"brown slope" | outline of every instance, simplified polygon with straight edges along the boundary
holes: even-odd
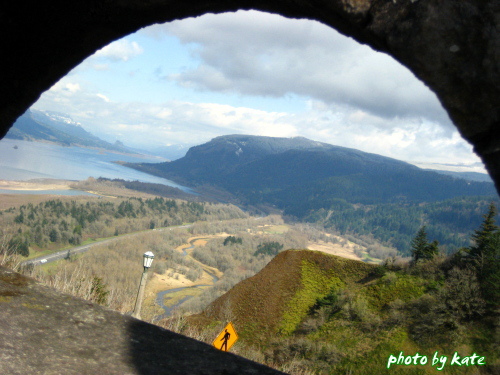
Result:
[[[353,287],[357,284],[361,285],[373,270],[375,266],[358,261],[309,250],[288,250],[279,254],[262,270],[254,276],[239,283],[228,292],[217,299],[202,314],[212,319],[224,321],[233,321],[243,333],[264,337],[276,333],[291,300],[305,287],[305,283],[311,282],[311,277],[306,275],[304,271],[304,264],[313,265],[308,269],[314,269],[318,273],[326,276],[315,281],[338,278],[344,283]],[[328,291],[328,285],[320,285],[318,290]]]

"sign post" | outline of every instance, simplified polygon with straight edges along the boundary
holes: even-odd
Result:
[[[238,340],[238,336],[231,322],[229,322],[212,343],[213,346],[218,349],[227,352],[234,344]]]

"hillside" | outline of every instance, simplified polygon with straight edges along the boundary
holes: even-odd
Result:
[[[33,110],[29,110],[18,118],[4,138],[32,141],[41,141],[50,142],[65,146],[74,146],[100,148],[117,152],[133,153],[133,151],[119,142],[112,144],[97,137],[87,131],[77,123],[67,116],[58,113],[50,112],[44,112]]]
[[[360,374],[386,374],[390,355],[397,356],[402,351],[405,356],[419,354],[428,358],[428,363],[417,363],[406,366],[392,364],[391,371],[396,374],[435,374],[437,368],[445,374],[494,374],[499,369],[498,342],[494,332],[499,326],[494,299],[488,299],[479,269],[475,270],[456,258],[440,259],[408,265],[388,263],[378,267],[360,262],[308,250],[288,250],[279,254],[258,274],[241,282],[216,300],[201,314],[189,318],[190,325],[209,327],[219,322],[232,321],[242,341],[239,345],[240,353],[252,353],[256,350],[261,351],[265,363],[277,365],[293,362],[296,368],[311,371],[317,374],[347,373]],[[474,352],[485,361],[483,366],[454,366],[450,361],[456,351],[460,358],[472,356]],[[431,360],[435,351],[447,359],[447,363],[432,364]]]
[[[240,326],[245,327],[242,334],[261,339],[268,338],[278,333],[292,333],[317,299],[327,293],[331,287],[341,287],[358,285],[357,289],[369,279],[369,274],[375,270],[374,265],[309,250],[289,250],[280,253],[263,269],[256,275],[240,282],[227,293],[215,300],[206,310],[204,314],[210,318],[218,320],[230,319]]]
[[[437,170],[427,169],[427,170],[442,174],[448,175],[456,178],[480,182],[493,182],[490,176],[487,174],[475,172],[457,172],[451,171]]]
[[[241,135],[230,135],[215,138],[208,143],[190,148],[185,157],[172,162],[153,164],[147,163],[127,165],[139,170],[193,186],[212,184],[228,191],[249,204],[267,204],[276,206],[295,216],[304,216],[309,209],[326,208],[337,198],[352,203],[432,202],[460,196],[496,195],[493,184],[468,181],[424,170],[401,161],[356,150],[313,141],[301,137],[291,138],[277,138]]]
[[[228,192],[228,196],[237,198],[241,204],[269,211],[282,210],[284,214],[304,221],[317,222],[342,234],[353,234],[373,237],[405,254],[411,239],[422,225],[427,225],[430,234],[450,251],[468,244],[465,238],[479,224],[484,207],[498,198],[493,183],[471,181],[421,169],[405,162],[361,151],[309,140],[301,137],[291,138],[277,138],[241,135],[230,135],[216,138],[205,144],[190,148],[185,157],[168,163],[148,164],[127,164],[127,166],[189,186]]]

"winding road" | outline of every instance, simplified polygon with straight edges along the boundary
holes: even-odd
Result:
[[[58,260],[63,259],[76,254],[83,253],[87,251],[94,246],[103,244],[111,242],[125,238],[152,231],[162,231],[175,229],[180,228],[188,228],[193,226],[193,224],[186,224],[186,225],[166,227],[148,230],[126,234],[107,239],[101,240],[96,241],[90,244],[82,245],[59,251],[46,255],[27,260],[21,263],[21,266],[38,265],[49,263]]]
[[[21,266],[27,266],[31,265],[35,266],[50,263],[62,259],[68,258],[73,255],[83,253],[95,246],[104,244],[141,234],[154,231],[162,231],[183,228],[188,228],[193,226],[193,224],[188,224],[184,225],[159,228],[137,232],[122,235],[111,238],[96,241],[90,244],[82,245],[55,252],[53,253],[27,260],[21,263]],[[154,317],[153,320],[156,321],[169,317],[174,309],[194,296],[187,296],[183,298],[174,305],[170,306],[165,305],[165,295],[183,290],[189,288],[197,288],[213,286],[220,278],[206,266],[193,258],[193,260],[199,263],[203,268],[212,278],[212,284],[195,285],[164,290],[158,293],[155,300],[158,305],[164,310],[163,314]],[[188,256],[187,250],[194,248],[194,242],[202,237],[196,237],[188,243],[192,246],[182,249],[182,251],[184,256]]]

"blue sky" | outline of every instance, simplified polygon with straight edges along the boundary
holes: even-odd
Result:
[[[375,153],[423,165],[436,164],[459,166],[463,169],[482,171],[482,165],[469,144],[462,140],[434,94],[410,72],[392,59],[339,34],[335,30],[313,21],[287,19],[266,13],[241,11],[236,13],[204,16],[148,27],[113,43],[88,58],[42,96],[33,107],[40,110],[58,111],[69,115],[86,129],[109,141],[120,140],[130,146],[143,148],[179,144],[190,146],[206,142],[217,136],[234,133],[285,137],[302,136],[316,140]]]

